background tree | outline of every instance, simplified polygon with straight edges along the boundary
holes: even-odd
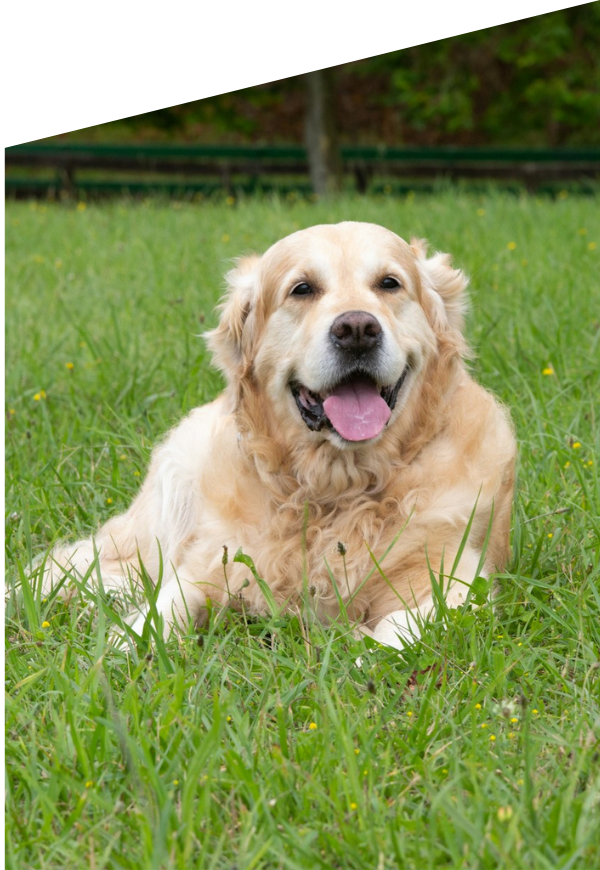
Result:
[[[400,138],[410,144],[536,145],[552,146],[600,143],[600,3],[596,2],[411,48],[364,62],[364,75],[385,71],[388,85],[378,99],[390,107],[400,124]]]
[[[338,127],[335,115],[336,102],[334,92],[335,85],[333,68],[307,73],[304,77],[306,85],[305,140],[309,164],[310,179],[314,193],[324,195],[338,191],[341,187],[342,175],[342,166],[340,157]]]
[[[333,143],[323,160],[330,161],[330,177],[335,179],[335,143],[359,145],[494,145],[561,146],[600,145],[600,1],[591,3],[347,64],[332,69],[265,84],[68,134],[69,139],[122,140],[141,139],[228,143],[307,144],[312,153],[317,121],[317,106],[323,104],[321,115],[327,141]]]

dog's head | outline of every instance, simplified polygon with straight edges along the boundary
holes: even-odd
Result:
[[[413,240],[411,246],[389,230],[371,224],[347,222],[341,224],[317,226],[295,233],[274,244],[262,257],[244,257],[228,276],[229,290],[222,304],[219,326],[206,335],[215,363],[236,389],[246,380],[267,399],[277,424],[317,440],[329,439],[339,449],[376,440],[401,417],[425,378],[430,361],[440,355],[441,346],[456,356],[462,349],[463,292],[467,282],[462,272],[450,268],[448,255],[439,254],[427,259],[425,243]]]

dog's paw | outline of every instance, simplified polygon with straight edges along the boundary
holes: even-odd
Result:
[[[377,643],[398,650],[402,650],[418,641],[421,636],[418,619],[413,610],[399,610],[393,612],[381,620],[372,631],[365,625],[358,626],[355,630],[355,637],[368,637]],[[362,666],[362,657],[358,657],[356,661],[357,668]]]
[[[394,611],[379,622],[373,631],[371,635],[374,640],[384,645],[400,650],[417,642],[421,636],[419,621],[414,611],[408,609]]]

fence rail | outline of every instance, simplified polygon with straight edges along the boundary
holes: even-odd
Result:
[[[128,190],[135,192],[153,189],[181,190],[224,189],[230,192],[277,186],[304,188],[308,187],[308,163],[305,149],[297,146],[240,146],[137,144],[34,144],[6,148],[6,194],[20,196],[54,193],[73,195],[82,190],[93,192]],[[342,147],[344,176],[361,192],[368,191],[375,181],[448,178],[517,180],[532,190],[548,182],[600,180],[600,149],[591,148],[569,149],[473,148],[446,147],[427,148]],[[54,177],[39,176],[40,169],[54,169]],[[136,177],[122,178],[118,173],[133,173]],[[25,169],[25,175],[14,172]]]

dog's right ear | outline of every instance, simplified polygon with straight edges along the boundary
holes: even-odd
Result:
[[[218,327],[203,334],[213,357],[213,365],[224,373],[229,381],[239,379],[242,375],[252,342],[254,329],[253,325],[254,319],[252,314],[258,290],[258,265],[261,257],[253,255],[236,260],[236,267],[226,275],[228,290],[218,306],[221,313]]]

